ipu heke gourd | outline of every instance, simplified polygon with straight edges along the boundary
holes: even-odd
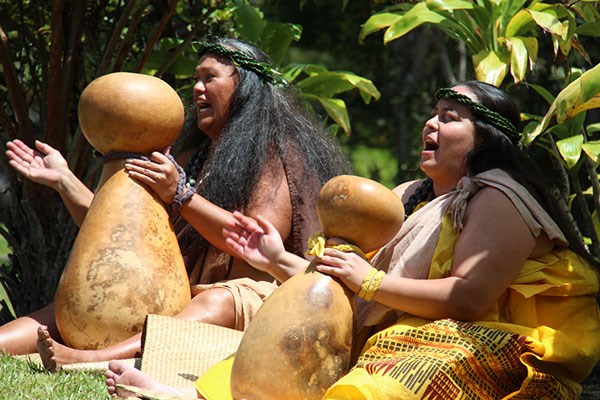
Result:
[[[347,372],[350,366],[353,335],[353,317],[354,305],[352,292],[340,282],[315,270],[315,265],[312,261],[305,270],[296,274],[281,285],[263,304],[246,330],[235,357],[231,374],[231,392],[234,399],[273,400],[302,400],[321,399],[327,389]],[[386,187],[372,180],[352,175],[342,175],[329,180],[320,191],[317,206],[318,215],[324,235],[329,238],[337,237],[358,246],[365,252],[375,251],[393,238],[400,228],[404,219],[404,210],[402,202],[398,196]]]
[[[175,315],[190,301],[190,290],[186,270],[166,207],[151,189],[129,177],[124,169],[124,159],[118,158],[105,162],[97,191],[76,239],[58,286],[55,298],[55,317],[60,334],[67,345],[79,349],[99,349],[123,340],[141,331],[146,314]],[[93,147],[103,154],[118,152],[149,156],[152,151],[161,151],[174,142],[180,133],[184,117],[183,105],[177,93],[165,82],[155,77],[134,73],[118,72],[102,76],[91,82],[83,91],[78,104],[78,117],[83,134]]]

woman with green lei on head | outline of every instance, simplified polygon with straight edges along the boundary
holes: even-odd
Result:
[[[356,294],[356,325],[370,333],[354,367],[325,393],[323,399],[578,399],[582,382],[600,359],[600,315],[596,298],[599,288],[597,262],[586,251],[569,220],[550,195],[533,162],[521,151],[518,131],[519,111],[505,92],[485,83],[470,81],[437,92],[435,106],[422,131],[421,169],[428,179],[408,182],[394,189],[404,202],[407,218],[397,236],[379,251],[369,263],[358,255],[328,248],[317,262],[317,270],[338,278]],[[226,231],[228,244],[259,270],[297,270],[306,265],[304,260],[286,253],[272,224],[261,218],[257,220],[236,213],[236,223]],[[213,367],[195,384],[199,396],[209,399],[228,399],[228,366],[223,362]],[[109,392],[120,380],[136,384],[129,374],[116,367],[108,373]]]
[[[267,56],[257,48],[235,39],[222,38],[198,44],[199,60],[194,73],[193,104],[188,113],[176,160],[185,166],[185,171],[165,154],[154,152],[149,160],[136,159],[128,160],[126,168],[130,177],[148,185],[174,212],[174,226],[192,287],[192,299],[176,317],[244,330],[264,300],[287,275],[271,275],[251,267],[226,246],[221,229],[234,222],[232,211],[241,209],[250,216],[263,215],[271,220],[284,240],[286,249],[302,256],[307,238],[318,229],[315,202],[320,186],[331,178],[349,172],[349,164],[335,141],[325,131],[322,125],[297,97],[293,88],[287,86],[281,75],[269,64]],[[0,327],[0,348],[12,354],[33,353],[38,349],[46,367],[54,371],[69,363],[131,358],[140,352],[140,333],[124,341],[99,350],[82,350],[69,348],[63,345],[54,320],[53,304],[45,308]],[[57,189],[76,222],[81,225],[94,194],[69,169],[61,154],[46,144],[37,141],[35,151],[19,140],[7,143],[10,164],[26,178]]]

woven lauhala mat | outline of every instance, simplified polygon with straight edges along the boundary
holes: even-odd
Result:
[[[189,387],[193,385],[194,381],[210,367],[235,352],[244,332],[209,324],[150,314],[146,320],[143,337],[142,348],[141,370],[154,379],[169,386],[182,387]]]

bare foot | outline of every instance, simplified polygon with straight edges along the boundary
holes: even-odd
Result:
[[[172,396],[172,398],[197,398],[196,393],[194,388],[190,387],[189,392],[185,392],[169,386],[157,382],[145,374],[128,363],[118,360],[114,360],[109,363],[109,367],[105,374],[108,393],[114,398],[118,397],[131,397],[137,394],[143,394],[144,390],[138,391],[133,390],[137,388],[153,392]],[[120,387],[131,387],[134,392],[130,392]]]
[[[89,358],[88,354],[93,354],[88,351],[73,349],[59,343],[51,337],[47,326],[43,325],[38,328],[37,335],[38,333],[37,347],[40,357],[45,368],[50,371],[55,372],[59,371],[64,365],[91,361],[97,361]]]
[[[55,346],[58,346],[50,336],[47,325],[43,325],[38,328],[38,332],[37,349],[43,364],[46,369],[55,372],[59,371],[61,369],[61,365],[58,364],[55,357]]]

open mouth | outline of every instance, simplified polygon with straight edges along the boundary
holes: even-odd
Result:
[[[198,100],[200,101],[196,101],[196,107],[197,107],[199,111],[203,111],[209,109],[210,107],[210,106],[207,102]]]
[[[427,138],[425,138],[424,143],[424,150],[429,151],[434,151],[438,149],[439,147],[437,143],[431,139]]]

